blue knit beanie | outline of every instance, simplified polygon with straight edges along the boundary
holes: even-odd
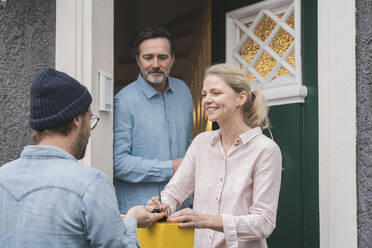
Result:
[[[35,130],[43,130],[47,128],[55,128],[67,123],[88,109],[92,101],[91,96],[86,87],[82,85],[77,81],[75,79],[64,73],[51,68],[44,68],[39,71],[34,80],[31,87],[30,121],[30,127]]]

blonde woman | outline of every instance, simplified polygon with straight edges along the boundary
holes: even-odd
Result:
[[[162,193],[162,204],[154,196],[147,205],[169,211],[168,221],[179,222],[179,228],[195,228],[194,247],[200,248],[213,247],[226,247],[233,248],[238,247],[261,248],[267,247],[266,239],[275,228],[277,207],[280,187],[282,162],[280,149],[276,143],[262,134],[261,128],[267,127],[269,123],[267,117],[268,108],[263,94],[257,90],[251,90],[247,78],[241,70],[229,64],[217,64],[206,69],[202,92],[203,99],[202,104],[210,121],[217,121],[220,126],[219,130],[204,132],[196,137],[189,148],[181,165]],[[194,193],[194,208],[175,211],[185,199]]]

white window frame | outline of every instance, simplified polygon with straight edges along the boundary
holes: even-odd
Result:
[[[238,66],[242,65],[247,68],[246,73],[251,73],[258,79],[251,84],[252,88],[262,90],[268,101],[269,106],[297,103],[303,103],[307,94],[307,88],[302,85],[301,62],[301,32],[300,0],[267,0],[226,13],[226,62]],[[286,53],[283,57],[289,56],[292,51],[295,50],[295,68],[291,67],[288,63],[274,52],[269,46],[270,42],[266,44],[258,38],[256,40],[253,31],[256,26],[263,15],[268,16],[276,22],[277,22],[279,27],[283,29],[294,37],[294,45],[288,49]],[[265,51],[269,51],[269,54],[278,62],[274,68],[279,68],[283,65],[291,74],[291,76],[281,76],[269,81],[255,71],[249,69],[249,67],[253,67],[261,55]],[[240,30],[244,30],[250,34],[249,38],[251,38],[263,48],[252,61],[251,63],[247,63],[239,54],[239,47],[245,43],[246,39],[244,39],[247,35],[240,37]],[[293,9],[295,15],[295,29],[289,28],[287,24],[281,23],[276,15],[273,15],[269,10],[277,12],[285,10],[284,20],[290,15]],[[253,24],[248,28],[243,24],[253,20]],[[272,34],[268,39],[275,37],[274,29]],[[273,69],[269,75],[273,73]]]

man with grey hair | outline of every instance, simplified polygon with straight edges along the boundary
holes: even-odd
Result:
[[[164,28],[153,26],[149,26],[140,31],[136,37],[134,44],[134,53],[140,73],[136,80],[121,90],[115,97],[114,124],[114,183],[121,213],[126,213],[131,206],[138,205],[145,205],[150,198],[158,194],[158,190],[163,188],[177,170],[192,140],[193,114],[193,104],[190,90],[184,82],[169,75],[175,59],[174,37]],[[184,203],[184,207],[190,205],[191,199]]]

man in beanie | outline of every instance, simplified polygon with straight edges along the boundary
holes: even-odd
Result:
[[[0,167],[0,247],[139,247],[136,231],[137,226],[147,226],[163,216],[163,214],[152,214],[150,209],[140,206],[132,207],[123,220],[120,216],[113,186],[104,174],[97,169],[79,164],[77,160],[83,158],[90,135],[90,131],[97,123],[98,119],[92,115],[90,108],[92,100],[91,95],[85,87],[68,75],[50,68],[44,68],[38,73],[31,86],[30,127],[35,130],[33,138],[36,145],[26,146],[19,159],[8,163]]]

